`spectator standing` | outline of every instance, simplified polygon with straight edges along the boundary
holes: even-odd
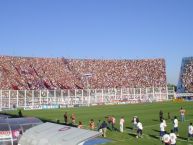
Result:
[[[170,141],[171,145],[176,145],[176,141],[177,137],[173,130],[172,129],[169,135],[170,135]]]
[[[64,114],[64,123],[67,124],[68,124],[68,115],[66,111]]]
[[[166,129],[167,126],[166,121],[163,117],[163,122]]]
[[[75,124],[76,117],[74,113],[72,113],[71,117],[71,121],[72,125],[76,125]]]
[[[178,136],[179,135],[178,132],[178,120],[176,115],[174,118],[174,123],[173,121],[174,125],[174,133]]]
[[[165,144],[166,145],[170,145],[171,141],[170,143],[171,140],[170,135],[166,133],[165,133],[163,137],[162,136],[162,140]]]
[[[184,122],[185,120],[185,111],[186,113],[185,108],[184,110],[181,106],[180,111],[180,116],[181,122]]]
[[[137,121],[139,120],[137,116],[134,116],[132,120],[133,125],[133,129],[137,129]]]
[[[83,122],[79,121],[78,128],[81,128],[82,130],[83,126],[82,123]]]
[[[124,117],[121,117],[120,122],[120,132],[123,132],[124,124],[125,122]]]
[[[113,130],[112,125],[112,116],[110,114],[108,117],[107,115],[107,120],[109,129],[112,130]]]
[[[188,139],[186,140],[188,140],[193,137],[193,126],[191,122],[188,127]]]
[[[89,123],[89,128],[92,130],[96,129],[95,128],[95,123],[93,119],[91,119]]]
[[[101,124],[101,126],[103,137],[106,137],[107,125],[106,121],[102,121],[104,122]]]
[[[18,113],[19,117],[23,117],[23,115],[21,109],[20,109]]]
[[[97,126],[97,130],[100,132],[102,132],[101,125],[101,120],[98,120]]]
[[[168,112],[168,120],[172,119],[171,118],[170,112]]]
[[[115,126],[116,120],[114,116],[113,115],[111,119],[112,119],[111,123],[112,121],[112,130],[116,130]]]
[[[143,126],[141,122],[138,120],[137,121],[137,137],[136,135],[137,138],[142,137],[143,130]]]
[[[163,118],[163,112],[164,111],[160,110],[159,115],[160,123]]]
[[[165,121],[161,120],[160,127],[160,139],[162,140],[163,137],[165,133],[165,127],[166,127],[164,122]]]

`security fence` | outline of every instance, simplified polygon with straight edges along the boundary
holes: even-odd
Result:
[[[164,87],[166,88],[122,88],[100,89],[85,89],[63,90],[0,90],[0,110],[9,109],[21,108],[28,109],[46,109],[50,108],[69,107],[88,106],[92,105],[111,104],[117,104],[134,103],[155,102],[164,101],[170,99],[174,97],[174,88],[170,88]]]

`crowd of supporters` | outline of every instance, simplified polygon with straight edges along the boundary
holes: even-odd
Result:
[[[190,59],[186,59],[189,61],[185,61],[184,64],[183,69],[182,67],[182,72],[180,77],[182,85],[181,87],[183,87],[185,92],[189,92],[187,93],[193,92],[193,58],[188,58]]]
[[[154,59],[132,60],[110,60],[80,59],[51,58],[43,58],[21,57],[4,56],[0,56],[0,88],[3,89],[26,90],[51,89],[71,89],[94,88],[115,88],[128,87],[132,88],[134,87],[138,88],[149,87],[166,87],[166,76],[165,63],[164,59]]]

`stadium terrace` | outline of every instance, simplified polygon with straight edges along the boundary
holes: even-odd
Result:
[[[192,93],[193,91],[193,76],[192,78],[193,74],[193,57],[186,57],[182,59],[182,62],[181,67],[179,80],[178,85],[178,92],[187,93]]]
[[[42,58],[22,57],[4,56],[0,56],[0,88],[3,90],[42,90],[49,89],[47,90],[66,89],[81,89],[90,88],[94,89],[107,88],[136,88],[159,87],[165,87],[167,83],[166,82],[166,68],[164,59],[153,59],[131,60],[100,60],[90,59],[86,60],[78,59],[52,58]]]

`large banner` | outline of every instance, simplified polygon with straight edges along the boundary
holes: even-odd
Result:
[[[34,106],[32,106],[24,107],[24,110],[41,110],[42,108],[42,106],[38,105]]]
[[[60,108],[60,105],[56,104],[42,104],[44,105],[40,105],[32,106],[24,107],[24,110],[35,110],[48,109],[56,109]]]
[[[44,104],[46,105],[41,105],[42,109],[57,109],[61,107],[57,104]]]

